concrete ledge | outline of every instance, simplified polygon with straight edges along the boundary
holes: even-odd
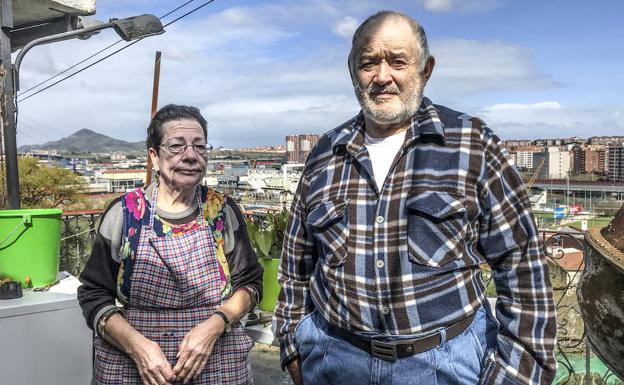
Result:
[[[13,8],[14,28],[35,23],[47,21],[68,15],[82,16],[93,15],[96,11],[96,0],[21,0],[19,1],[13,1]]]

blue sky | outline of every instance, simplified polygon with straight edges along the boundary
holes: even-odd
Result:
[[[149,116],[154,55],[156,49],[162,51],[161,79],[159,104],[180,103],[199,106],[209,123],[209,140],[214,146],[236,147],[283,144],[285,135],[296,133],[324,133],[359,112],[345,64],[354,28],[369,15],[381,9],[379,1],[353,0],[250,1],[218,0],[167,28],[167,33],[145,40],[70,79],[19,104],[18,145],[57,140],[85,127],[127,141],[143,140]],[[624,135],[624,72],[624,25],[621,20],[624,9],[623,1],[531,0],[385,0],[382,8],[403,11],[424,25],[437,66],[424,93],[436,103],[483,118],[502,139],[611,135]],[[23,91],[117,40],[111,29],[87,40],[74,40],[34,48],[23,60],[21,77]],[[147,13],[162,15],[186,1],[97,0],[98,20]],[[162,21],[167,22],[204,2],[197,0]]]

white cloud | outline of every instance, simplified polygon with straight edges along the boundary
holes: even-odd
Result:
[[[611,117],[615,117],[617,113],[607,113],[603,110],[595,109],[584,109],[554,101],[545,101],[533,103],[504,103],[487,106],[474,114],[482,118],[504,139],[510,139],[514,138],[525,139],[567,137],[577,136],[585,138],[595,135],[618,135],[617,128]]]
[[[548,101],[530,104],[510,103],[505,103],[493,105],[485,108],[492,112],[496,112],[519,111],[526,112],[546,110],[558,110],[562,108],[560,102]]]
[[[452,0],[420,0],[420,2],[425,9],[429,11],[438,13],[450,11],[453,7],[453,3]]]
[[[532,52],[519,46],[498,41],[482,41],[459,39],[444,38],[431,40],[430,47],[431,53],[436,59],[436,65],[433,72],[433,76],[429,83],[429,94],[437,97],[446,98],[450,96],[462,96],[486,92],[513,91],[532,91],[556,88],[561,86],[549,75],[544,73],[536,66]]]
[[[468,12],[482,12],[490,10],[499,6],[507,0],[418,0],[422,7],[431,12],[436,13],[441,13],[453,11]]]
[[[333,32],[339,36],[350,39],[353,35],[359,24],[357,20],[350,16],[346,16],[338,21],[333,28]]]
[[[618,128],[624,129],[624,111],[618,110],[619,111],[615,111],[613,115],[615,123]]]
[[[540,102],[527,104],[515,103],[507,103],[497,104],[485,107],[477,114],[494,127],[520,128],[535,127],[557,127],[560,129],[567,128],[569,129],[574,128],[578,121],[579,114],[568,108],[564,108],[559,102],[551,101]]]

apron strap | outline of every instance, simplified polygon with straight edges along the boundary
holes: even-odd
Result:
[[[196,197],[199,211],[198,216],[198,221],[200,226],[204,226],[205,224],[203,205],[201,194],[201,186],[198,185],[196,191]]]

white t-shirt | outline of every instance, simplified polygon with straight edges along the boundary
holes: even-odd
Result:
[[[405,139],[405,130],[391,136],[378,138],[372,137],[365,132],[364,137],[364,143],[368,151],[372,166],[374,177],[379,191],[381,191],[386,177],[389,171],[393,161],[396,155],[400,149]]]

